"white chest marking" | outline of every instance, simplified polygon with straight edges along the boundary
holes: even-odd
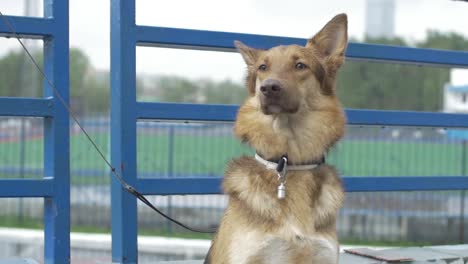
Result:
[[[244,264],[251,256],[255,255],[255,253],[259,251],[261,247],[261,242],[260,244],[261,237],[259,233],[255,231],[251,231],[249,232],[241,233],[239,232],[233,235],[232,239],[232,243],[230,247],[229,254],[230,263],[235,264]]]

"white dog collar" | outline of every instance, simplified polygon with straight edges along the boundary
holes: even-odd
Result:
[[[296,165],[287,165],[287,170],[296,171],[306,170],[310,170],[315,168],[322,163],[318,164],[314,164]],[[277,170],[278,166],[278,163],[266,160],[256,153],[255,155],[255,159],[259,162],[263,164],[268,169],[273,170]]]

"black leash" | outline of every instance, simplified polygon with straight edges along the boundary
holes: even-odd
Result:
[[[51,80],[47,76],[38,64],[22,41],[12,25],[0,10],[0,16],[11,32],[19,42],[23,49],[27,54],[29,58],[36,68],[47,82],[50,87],[52,88],[54,93],[61,103],[66,109],[72,118],[78,126],[82,132],[110,169],[112,173],[119,181],[124,189],[146,205],[168,220],[190,231],[198,233],[212,234],[217,231],[198,230],[190,227],[176,220],[164,213],[152,204],[144,195],[139,192],[132,186],[125,182],[123,178],[120,176],[116,170],[107,159],[103,153],[89,134],[79,121],[76,113],[67,103]]]

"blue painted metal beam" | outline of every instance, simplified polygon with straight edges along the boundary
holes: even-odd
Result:
[[[374,44],[358,43],[350,43],[347,50],[346,56],[351,59],[355,59],[373,61],[408,64],[425,65],[441,67],[451,67],[468,68],[468,52],[464,51],[441,50],[405,47]]]
[[[420,177],[343,177],[346,192],[375,192],[398,191],[425,191],[448,190],[468,190],[468,176],[422,176]]]
[[[21,116],[44,117],[51,117],[53,114],[53,100],[50,98],[42,99],[44,98],[12,98],[0,97],[0,116]]]
[[[37,18],[29,17],[9,16],[5,16],[19,36],[23,38],[42,39],[45,37],[52,36],[56,31],[55,20],[50,18]],[[0,19],[0,37],[15,37],[7,25]]]
[[[137,103],[136,119],[152,119],[179,120],[202,121],[233,121],[235,118],[238,110],[238,106],[232,105],[210,105],[194,104],[172,103]]]
[[[70,263],[70,155],[69,114],[67,108],[57,99],[53,88],[49,86],[48,81],[43,81],[43,94],[45,98],[53,97],[55,111],[53,117],[44,118],[44,175],[53,178],[54,196],[44,198],[44,263],[65,264]],[[53,37],[44,39],[44,72],[56,87],[67,105],[69,102],[69,0],[44,0],[44,16],[53,18],[56,22],[57,29]]]
[[[239,40],[250,46],[262,49],[267,49],[280,44],[290,44],[305,45],[307,39],[274,36],[208,31],[161,27],[139,26],[135,26],[135,41],[141,46],[147,46],[166,47],[201,50],[226,51],[233,52],[235,49],[233,44],[234,40]],[[424,49],[396,46],[356,43],[350,43],[347,51],[346,56],[353,59],[388,62],[397,62],[407,64],[442,66],[468,68],[468,52],[444,50]]]
[[[0,180],[0,197],[49,197],[53,196],[54,192],[54,188],[53,181],[50,177],[45,179],[4,179]]]
[[[468,127],[468,115],[462,114],[434,113],[429,112],[401,111],[365,110],[347,109],[346,113],[348,120],[348,124],[357,125],[394,126],[442,127],[452,128],[455,127]],[[192,121],[234,121],[238,110],[238,106],[232,105],[212,105],[192,104],[170,103],[137,103],[136,118],[141,119],[183,120]]]
[[[402,111],[374,110],[367,110],[347,109],[346,113],[348,120],[348,124],[361,125],[392,126],[407,126],[452,128],[455,127],[468,127],[468,115],[464,114],[455,114],[431,112]]]
[[[210,31],[161,27],[141,26],[136,26],[135,31],[135,40],[139,46],[167,47],[188,49],[220,51],[235,52],[234,41],[238,40],[261,49],[267,49],[280,44],[294,44],[305,45],[306,39],[285,37],[260,35]]]
[[[222,178],[216,177],[204,178],[198,177],[196,178],[171,178],[149,179],[138,179],[136,186],[137,190],[142,193],[148,195],[152,195],[156,194],[161,195],[174,195],[197,194],[221,194],[221,187]]]
[[[133,186],[136,180],[137,171],[136,166],[136,113],[136,47],[131,38],[132,28],[135,24],[135,0],[111,0],[111,7],[111,163],[126,182]],[[137,234],[137,207],[136,198],[124,190],[117,179],[112,175],[111,187],[112,221],[112,263],[138,263]]]
[[[343,177],[344,187],[347,192],[354,192],[403,191],[421,191],[444,190],[468,190],[468,177],[460,176],[419,176],[417,177]],[[142,193],[148,195],[169,195],[200,194],[222,194],[220,186],[223,178],[218,177],[206,177],[204,178],[172,178],[150,179],[139,179],[136,185],[137,190]]]

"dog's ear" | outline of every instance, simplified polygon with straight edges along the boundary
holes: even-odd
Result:
[[[347,26],[347,14],[339,14],[331,20],[313,37],[307,42],[306,47],[314,47],[319,51],[321,55],[325,57],[339,67],[343,62],[346,49],[348,41]]]
[[[252,66],[256,62],[261,51],[262,50],[255,49],[247,46],[241,42],[236,40],[235,42],[234,40],[234,44],[237,49],[242,56],[244,60],[248,66]]]

